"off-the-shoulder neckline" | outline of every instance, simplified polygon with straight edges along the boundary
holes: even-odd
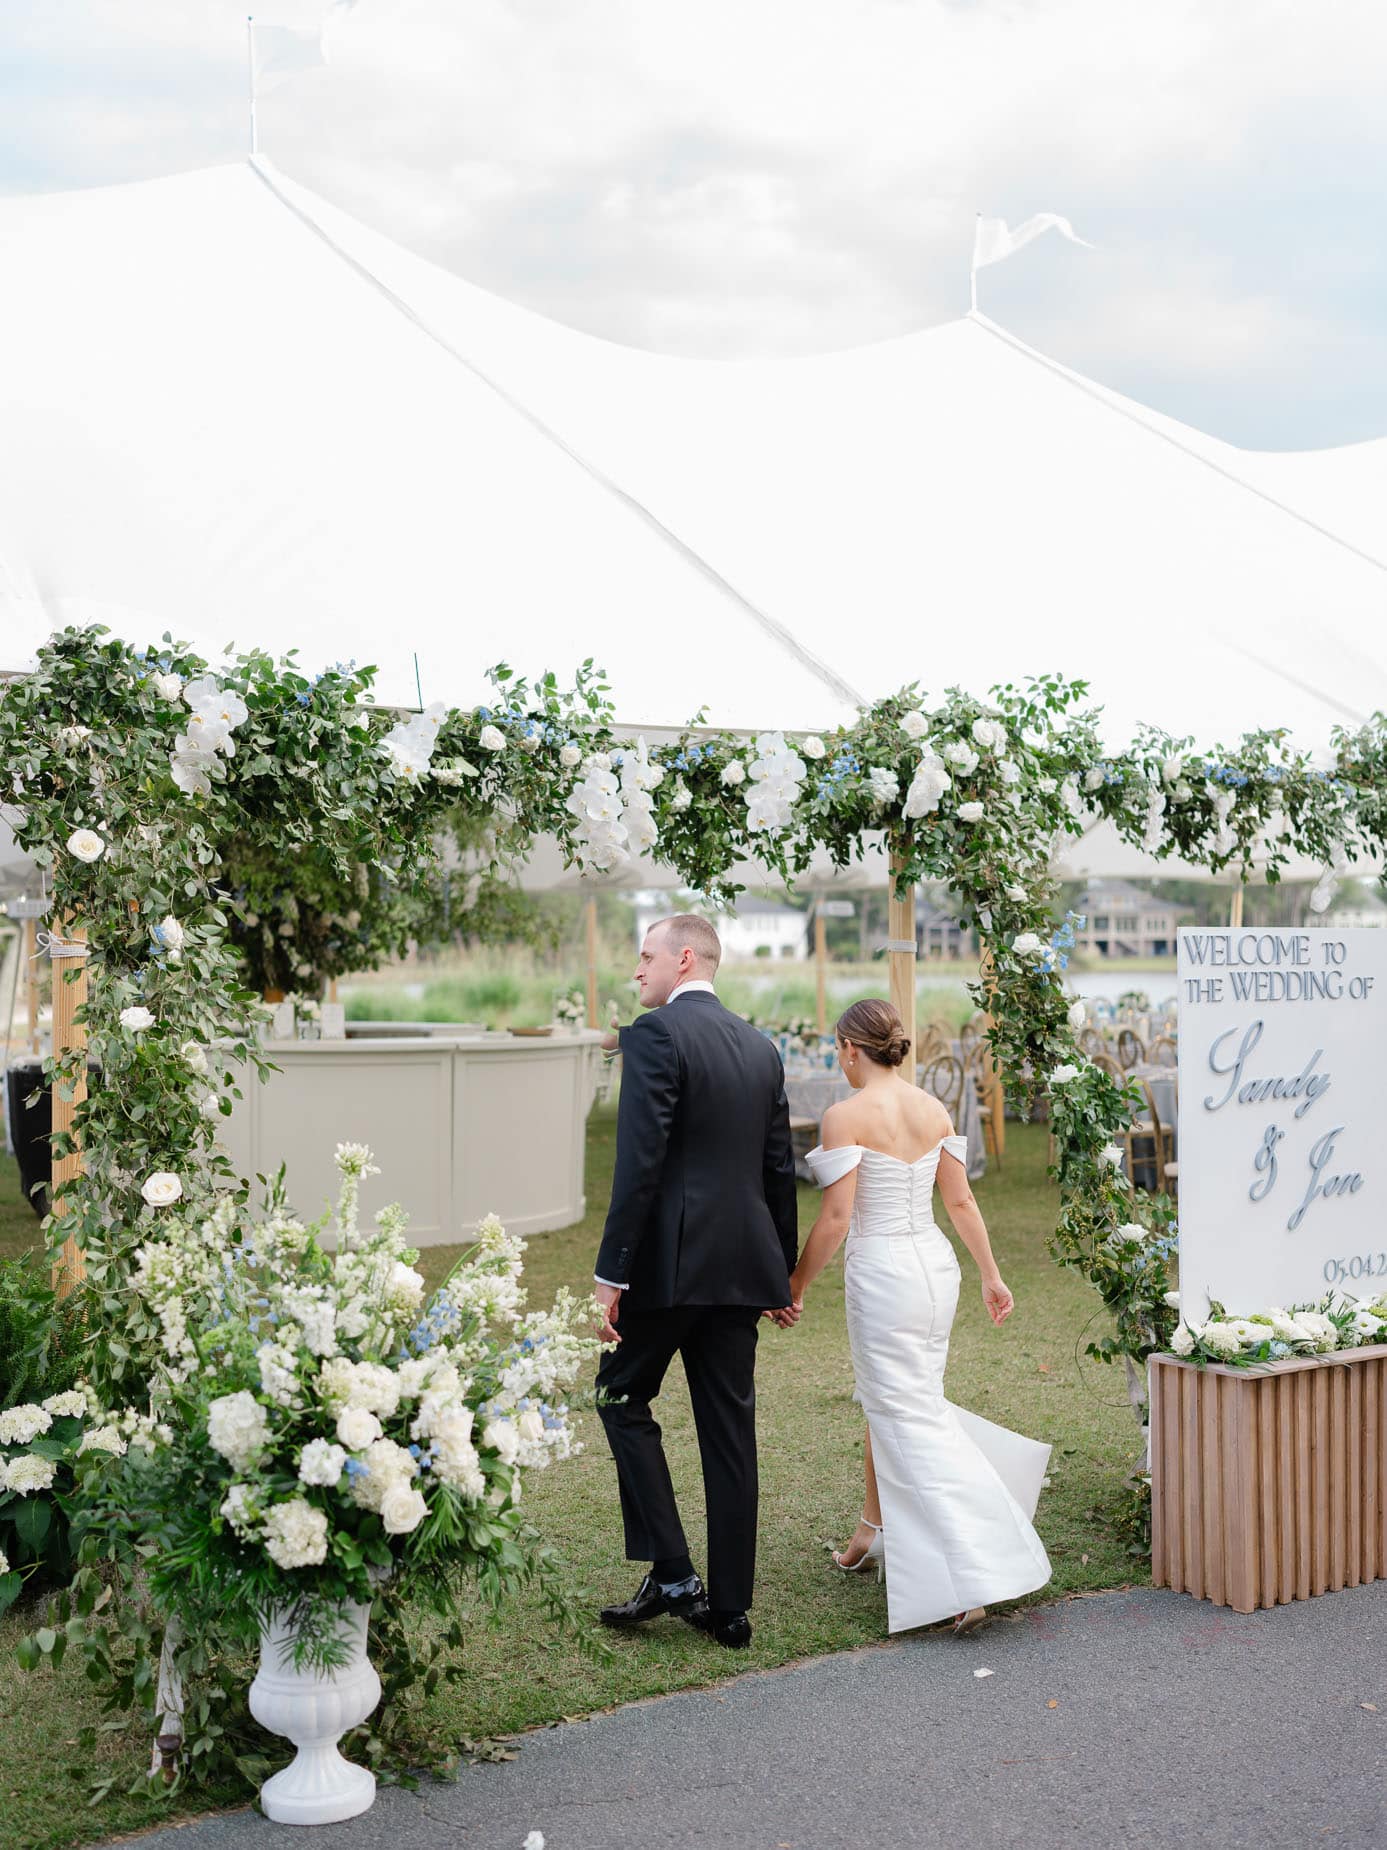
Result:
[[[937,1152],[950,1142],[966,1138],[963,1133],[953,1132],[941,1138],[916,1159],[903,1159],[869,1146],[854,1143],[830,1148],[820,1145],[814,1153],[830,1156],[842,1151],[856,1150],[864,1154],[875,1154],[906,1167],[915,1167]]]

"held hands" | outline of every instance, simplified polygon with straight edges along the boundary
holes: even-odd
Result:
[[[594,1285],[593,1296],[601,1321],[599,1335],[603,1343],[619,1344],[622,1340],[616,1326],[619,1317],[622,1292],[616,1287],[598,1283]]]
[[[984,1306],[994,1325],[1000,1326],[1012,1312],[1015,1303],[1012,1294],[999,1275],[989,1279],[984,1277],[981,1288]]]
[[[783,1330],[793,1328],[799,1321],[803,1313],[804,1287],[793,1272],[790,1279],[791,1301],[787,1306],[766,1310],[763,1314]]]

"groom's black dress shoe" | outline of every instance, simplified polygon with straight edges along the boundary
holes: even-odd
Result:
[[[617,1628],[639,1624],[666,1613],[691,1620],[696,1607],[704,1601],[704,1587],[696,1574],[680,1582],[662,1586],[651,1574],[645,1577],[635,1595],[625,1603],[602,1608],[599,1615],[602,1624]]]
[[[688,1622],[727,1648],[737,1649],[749,1647],[752,1641],[752,1628],[745,1612],[713,1611],[704,1599],[700,1599],[688,1615]]]

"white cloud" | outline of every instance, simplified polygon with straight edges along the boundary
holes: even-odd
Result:
[[[1368,0],[1311,8],[1295,0],[1003,0],[699,0],[360,0],[334,40],[332,66],[287,83],[261,103],[262,145],[287,173],[471,280],[607,337],[689,353],[799,352],[877,339],[948,318],[965,307],[972,214],[1062,210],[1097,251],[1040,243],[983,277],[983,309],[1056,357],[1233,439],[1287,443],[1344,440],[1387,430],[1387,336],[1368,326],[1387,261],[1373,227],[1387,151],[1379,78],[1387,58],[1387,10]],[[94,183],[236,158],[244,152],[244,0],[12,0],[0,28],[10,140],[24,161],[0,172],[0,187]],[[303,26],[320,16],[318,0],[279,0],[263,18]]]

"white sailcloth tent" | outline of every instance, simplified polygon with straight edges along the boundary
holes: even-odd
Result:
[[[821,728],[908,679],[974,689],[1048,669],[1088,679],[1115,744],[1145,720],[1213,742],[1255,725],[1287,725],[1307,745],[1387,704],[1387,565],[1254,485],[1244,458],[1058,367],[979,316],[847,353],[784,361],[696,362],[624,349],[545,321],[406,253],[259,161],[105,191],[0,201],[0,230],[13,283],[0,300],[0,347],[17,357],[0,382],[0,494],[18,597],[0,580],[6,660],[33,647],[45,624],[91,617],[141,639],[165,627],[214,649],[227,640],[300,646],[308,666],[349,655],[381,662],[384,698],[410,699],[417,650],[424,698],[480,699],[480,669],[496,657],[562,670],[591,654],[610,671],[624,722],[677,725],[703,702],[713,723]]]

